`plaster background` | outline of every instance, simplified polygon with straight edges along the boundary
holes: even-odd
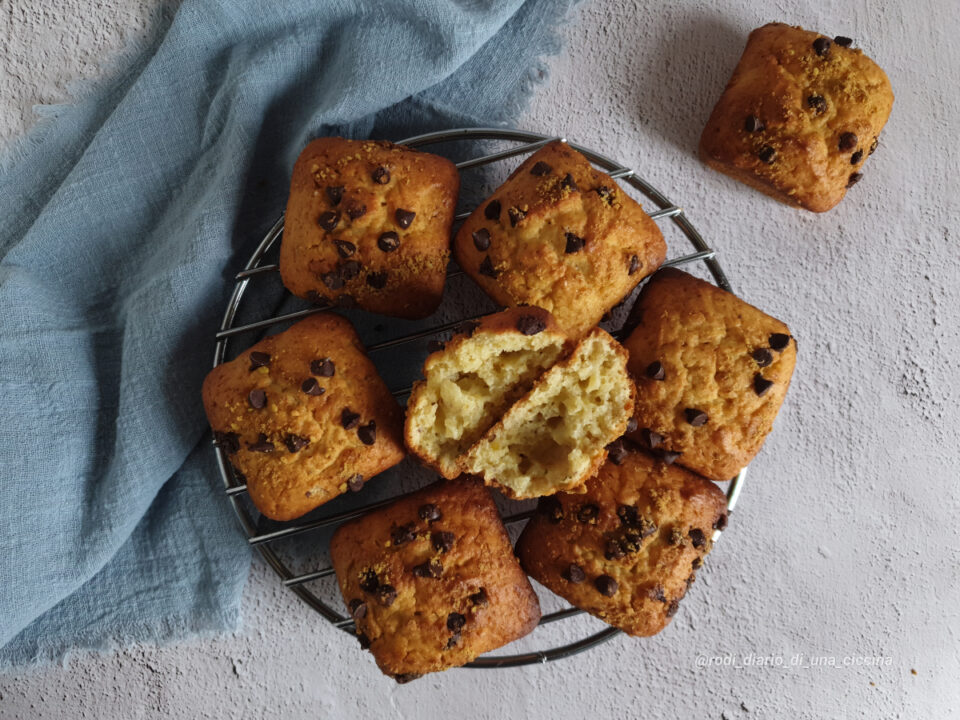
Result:
[[[662,635],[646,640],[616,639],[599,649],[558,663],[512,670],[453,671],[400,687],[381,677],[353,639],[330,629],[256,561],[244,597],[245,627],[237,636],[193,640],[169,648],[137,647],[106,654],[79,654],[61,666],[0,676],[0,718],[283,717],[674,717],[687,718],[956,717],[960,712],[960,489],[960,398],[956,387],[960,372],[960,264],[956,242],[959,90],[960,20],[953,0],[806,2],[802,0],[652,3],[608,0],[580,5],[566,29],[567,50],[558,58],[519,126],[559,134],[622,159],[682,205],[721,258],[739,295],[789,323],[801,349],[794,382],[774,432],[753,466],[737,512],[675,620]],[[897,97],[892,117],[860,183],[838,208],[822,216],[789,209],[703,167],[695,156],[699,131],[735,64],[749,30],[773,19],[852,37],[889,72]],[[0,142],[8,142],[36,121],[31,105],[69,100],[68,81],[97,77],[128,41],[146,38],[175,4],[136,0],[26,4],[0,0]],[[790,667],[791,657],[887,656],[890,666]],[[697,656],[782,656],[785,667],[697,667]],[[545,638],[558,640],[597,627],[593,620],[579,619],[552,626]]]

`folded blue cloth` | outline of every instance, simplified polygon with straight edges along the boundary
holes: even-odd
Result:
[[[557,49],[555,29],[571,0],[418,0],[260,3],[253,0],[185,0],[158,40],[123,75],[75,106],[60,109],[0,162],[0,532],[0,666],[57,658],[73,647],[96,648],[134,641],[156,641],[235,627],[250,552],[219,489],[198,389],[212,359],[212,335],[227,297],[227,278],[283,207],[290,170],[299,151],[311,137],[334,134],[396,138],[443,127],[499,123],[515,118],[541,70],[538,58]]]

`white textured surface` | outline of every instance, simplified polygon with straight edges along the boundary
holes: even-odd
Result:
[[[495,671],[453,671],[400,687],[381,677],[352,639],[329,628],[256,564],[245,597],[245,630],[238,636],[74,658],[66,666],[0,677],[0,718],[281,717],[474,717],[883,718],[960,717],[960,534],[958,528],[960,457],[958,377],[960,278],[956,230],[960,48],[954,0],[893,3],[803,1],[635,3],[607,0],[582,6],[567,29],[568,53],[552,61],[552,73],[521,124],[532,129],[558,132],[627,161],[682,205],[720,254],[739,294],[790,324],[801,348],[794,384],[773,434],[755,464],[738,512],[671,626],[655,639],[614,641],[585,655],[545,666]],[[699,131],[735,63],[748,30],[773,19],[853,37],[888,71],[898,98],[878,152],[866,165],[864,180],[837,209],[821,216],[790,210],[702,167],[694,155]],[[1,0],[0,142],[24,129],[32,102],[62,99],[66,79],[95,76],[97,62],[146,27],[149,1],[108,0],[92,5],[72,0],[51,11]],[[699,656],[782,656],[785,667],[696,667]],[[840,667],[788,667],[797,655],[834,657]],[[890,657],[882,667],[842,667],[844,657]],[[577,631],[578,621],[554,627],[555,637]]]

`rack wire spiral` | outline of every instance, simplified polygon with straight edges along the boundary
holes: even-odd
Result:
[[[284,523],[272,523],[270,528],[243,498],[247,488],[232,468],[225,453],[214,442],[217,462],[224,488],[248,540],[280,578],[281,582],[336,628],[353,633],[353,620],[318,596],[307,584],[335,576],[333,568],[328,566],[306,572],[295,572],[275,548],[278,541],[315,530],[328,529],[393,502],[397,496],[328,515]],[[283,231],[282,215],[267,232],[242,270],[233,277],[234,287],[217,334],[213,366],[225,363],[232,338],[298,320],[326,309],[312,307],[242,324],[235,324],[240,306],[252,283],[279,282],[278,264],[263,262],[268,253],[277,246]],[[637,190],[659,208],[649,216],[657,222],[669,221],[685,235],[695,252],[667,260],[663,267],[703,262],[718,286],[731,292],[729,282],[716,257],[681,208],[632,170],[592,150],[569,143],[613,178]],[[474,157],[457,163],[458,171],[487,166],[531,153],[553,141],[565,139],[526,131],[486,128],[466,128],[423,134],[397,142],[413,148],[444,143],[473,143],[496,141],[513,144],[503,150]],[[467,666],[475,668],[509,667],[550,661],[568,657],[603,643],[621,631],[609,627],[574,642],[557,647],[514,655],[482,656]],[[437,325],[395,338],[365,345],[369,353],[397,347],[454,330],[470,317]],[[728,511],[733,511],[745,479],[745,468],[727,487]],[[583,613],[578,608],[568,607],[542,616],[540,625],[558,622]],[[517,525],[531,517],[533,510],[504,513],[503,522],[509,526]],[[411,376],[403,386],[393,391],[395,396],[402,397],[410,392]],[[455,215],[455,222],[462,222],[471,212],[467,210]],[[464,274],[460,269],[450,269],[448,279]],[[628,310],[637,295],[635,291],[626,301]],[[714,541],[721,532],[715,531]]]

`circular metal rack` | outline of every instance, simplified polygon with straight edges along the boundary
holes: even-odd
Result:
[[[309,582],[334,577],[333,567],[326,567],[303,573],[293,571],[272,545],[277,541],[313,530],[332,527],[391,503],[396,497],[315,519],[272,524],[267,530],[241,497],[247,490],[242,478],[236,475],[224,452],[214,444],[218,465],[224,487],[251,546],[255,547],[280,578],[281,582],[335,627],[353,633],[353,621],[343,612],[331,606],[306,586]],[[214,366],[226,361],[229,341],[235,336],[290,322],[327,309],[312,307],[240,325],[235,324],[238,311],[251,283],[279,282],[278,265],[264,261],[267,254],[277,246],[283,231],[282,215],[268,231],[242,270],[234,276],[234,286],[216,338]],[[697,262],[704,263],[716,284],[730,292],[731,287],[714,251],[706,243],[687,217],[684,211],[631,169],[589,149],[570,143],[577,150],[613,178],[637,190],[659,208],[649,215],[655,221],[669,221],[682,232],[693,246],[694,252],[667,260],[661,267],[677,266]],[[460,171],[489,165],[531,153],[553,141],[565,139],[526,131],[488,128],[466,128],[423,134],[397,142],[414,148],[444,143],[474,143],[493,141],[513,144],[504,150],[475,157],[456,163]],[[522,654],[480,657],[467,666],[475,668],[509,667],[557,660],[587,650],[608,640],[621,631],[609,627],[569,644]],[[367,346],[369,353],[449,332],[471,318],[461,319]],[[728,511],[733,511],[745,479],[745,468],[727,487]],[[582,613],[578,608],[569,607],[543,615],[540,625],[564,620]],[[506,525],[517,524],[529,519],[533,510],[503,514]],[[413,378],[405,386],[392,392],[397,397],[408,395]],[[456,214],[455,223],[461,222],[470,214],[469,210]],[[462,270],[450,269],[448,278],[462,275]],[[625,301],[628,305],[635,301],[635,291]],[[721,531],[715,531],[714,541]]]

